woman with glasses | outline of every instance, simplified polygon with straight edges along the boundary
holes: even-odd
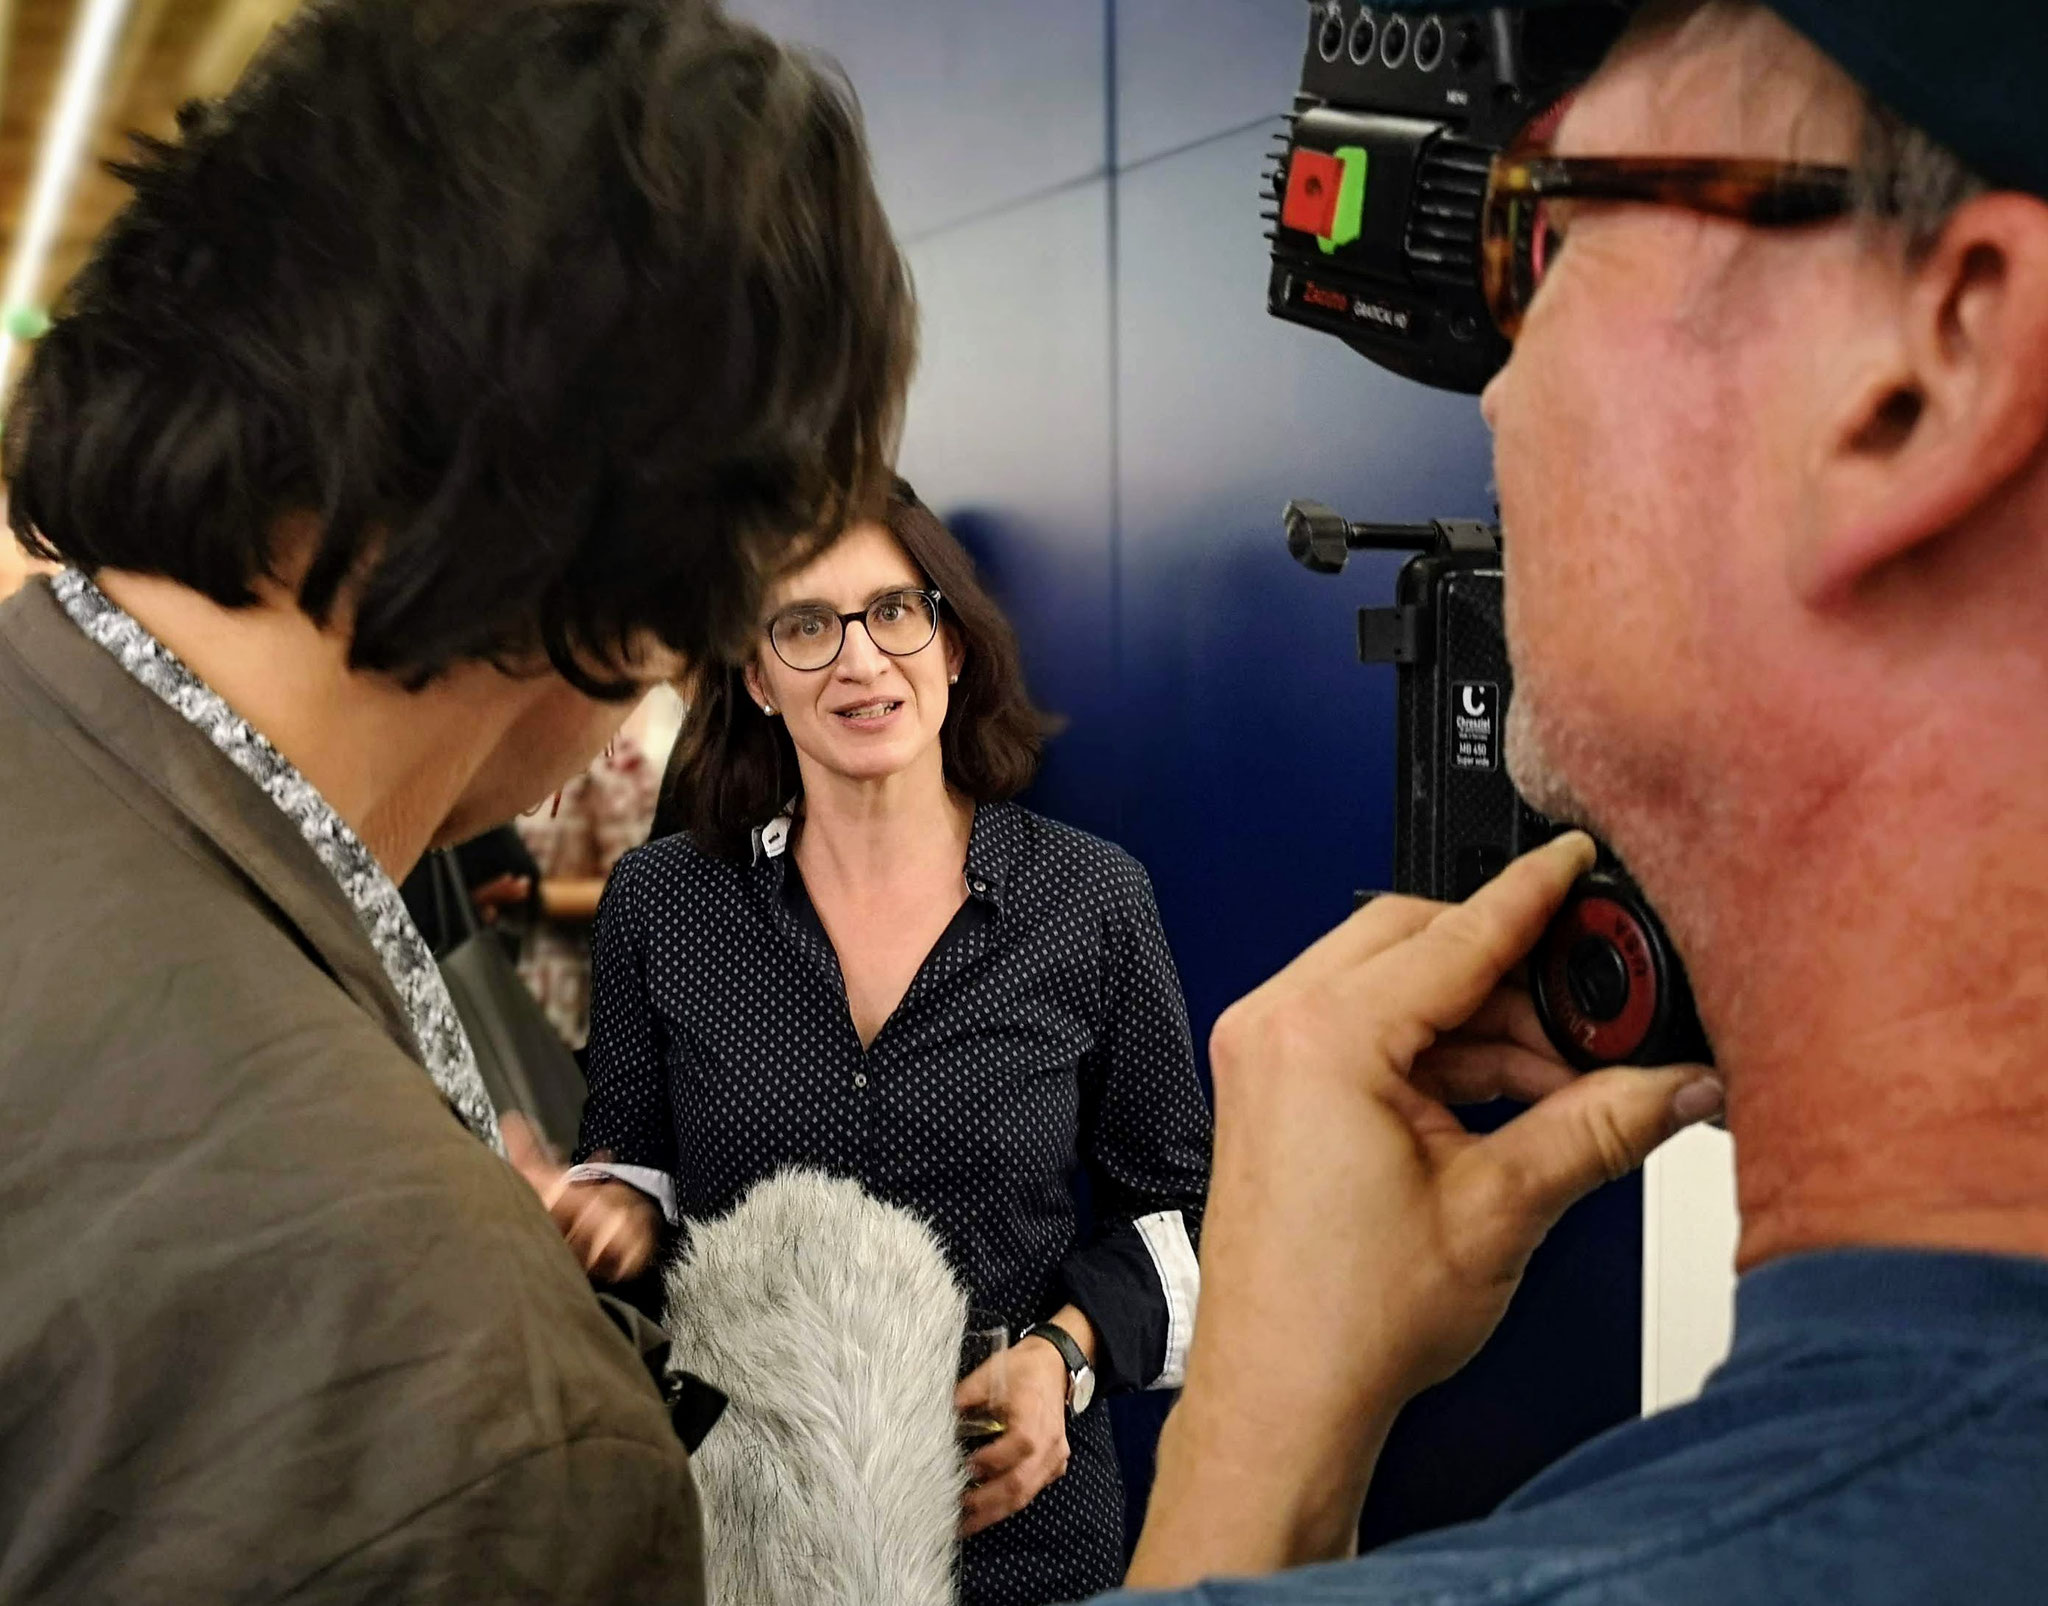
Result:
[[[596,1276],[627,1279],[652,1258],[661,1222],[720,1216],[759,1181],[792,1164],[849,1176],[934,1226],[974,1307],[997,1314],[1014,1336],[998,1401],[988,1367],[966,1379],[957,1405],[1004,1430],[972,1455],[963,1524],[963,1599],[971,1606],[1038,1606],[1111,1588],[1123,1570],[1121,1482],[1100,1392],[1179,1385],[1199,1287],[1194,1249],[1209,1167],[1210,1116],[1195,1073],[1184,1005],[1146,875],[1124,852],[1010,802],[1035,772],[1043,723],[1026,696],[1012,632],[949,531],[900,484],[881,519],[857,524],[773,591],[742,663],[703,677],[676,748],[659,838],[620,863],[596,927],[587,1106],[576,1170],[566,1173],[554,1210]]]

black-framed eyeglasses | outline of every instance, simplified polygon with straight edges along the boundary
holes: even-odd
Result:
[[[1484,206],[1482,230],[1482,284],[1495,324],[1512,341],[1564,239],[1570,201],[1643,204],[1678,208],[1767,228],[1805,226],[1839,219],[1855,209],[1862,197],[1857,174],[1845,167],[1742,158],[1556,157],[1539,141],[1527,140],[1494,159]]]
[[[769,641],[778,658],[791,669],[807,673],[831,667],[843,650],[848,626],[859,620],[877,649],[892,657],[908,657],[926,648],[936,636],[942,593],[936,589],[905,588],[878,596],[864,609],[842,614],[818,605],[797,605],[775,615],[766,625]]]

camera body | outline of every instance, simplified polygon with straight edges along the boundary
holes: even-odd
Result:
[[[1590,75],[1624,26],[1632,0],[1578,0],[1535,9],[1443,14],[1386,8],[1360,0],[1312,0],[1300,88],[1266,177],[1273,252],[1267,303],[1273,316],[1335,335],[1379,366],[1437,388],[1476,393],[1501,369],[1509,350],[1490,318],[1481,278],[1484,209],[1492,161]],[[1399,679],[1395,892],[1458,902],[1559,829],[1521,799],[1507,773],[1504,746],[1513,683],[1504,638],[1499,530],[1450,520],[1410,526],[1354,524],[1320,504],[1295,502],[1285,512],[1289,550],[1310,569],[1333,574],[1361,547],[1412,550],[1392,606],[1359,613],[1361,659],[1396,665]],[[1682,965],[1653,910],[1608,850],[1578,884],[1530,960],[1530,987],[1547,1033],[1568,1061],[1584,1069],[1623,1061],[1650,1064],[1709,1058]]]
[[[1388,10],[1355,0],[1315,0],[1311,12],[1300,89],[1266,178],[1273,253],[1267,303],[1274,316],[1337,335],[1378,365],[1438,388],[1477,393],[1506,361],[1507,345],[1494,328],[1481,291],[1481,215],[1492,158],[1593,70],[1627,16],[1619,0],[1444,15]]]
[[[1400,571],[1393,606],[1359,610],[1358,649],[1362,663],[1393,665],[1398,673],[1394,892],[1444,902],[1463,901],[1516,858],[1556,836],[1562,828],[1529,806],[1515,788],[1506,765],[1505,730],[1514,688],[1503,628],[1504,576],[1498,527],[1456,520],[1410,525],[1354,525],[1321,504],[1294,501],[1284,515],[1290,551],[1311,570],[1338,573],[1353,549],[1410,550],[1416,553]],[[1605,1065],[1704,1062],[1710,1057],[1681,960],[1652,908],[1611,852],[1603,848],[1597,869],[1579,880],[1529,959],[1529,987],[1545,1031],[1567,1062],[1584,1071]]]
[[[1403,565],[1392,607],[1359,610],[1359,659],[1397,666],[1397,783],[1402,788],[1395,819],[1394,890],[1442,901],[1462,901],[1504,870],[1513,858],[1555,836],[1559,828],[1525,804],[1506,774],[1505,719],[1513,684],[1502,624],[1503,587],[1498,537],[1492,526],[1442,521],[1436,543]]]

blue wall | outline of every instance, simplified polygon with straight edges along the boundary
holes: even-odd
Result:
[[[1347,914],[1353,889],[1386,885],[1391,858],[1393,672],[1354,661],[1353,610],[1388,600],[1398,559],[1365,559],[1339,580],[1308,575],[1285,556],[1276,518],[1285,498],[1308,494],[1364,518],[1490,515],[1488,439],[1472,400],[1431,393],[1375,370],[1335,342],[1266,318],[1258,178],[1268,143],[1291,99],[1306,31],[1301,0],[742,0],[747,15],[836,55],[862,95],[884,193],[918,279],[925,343],[902,465],[922,496],[954,521],[1019,626],[1035,695],[1069,720],[1031,800],[1039,809],[1121,841],[1151,870],[1200,1042],[1222,1008]],[[1374,1539],[1483,1510],[1572,1443],[1633,1412],[1638,1389],[1639,1192],[1625,1184],[1582,1207],[1554,1236],[1499,1341],[1465,1377],[1412,1407],[1384,1463],[1366,1526]],[[1121,1406],[1133,1470],[1141,1472],[1158,1401]]]

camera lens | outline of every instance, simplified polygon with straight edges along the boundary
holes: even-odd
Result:
[[[1417,68],[1425,72],[1433,72],[1443,59],[1446,47],[1446,37],[1444,25],[1438,17],[1430,16],[1422,23],[1415,36],[1414,59]]]
[[[1654,1065],[1707,1060],[1711,1052],[1699,1023],[1679,956],[1639,889],[1618,870],[1597,869],[1578,880],[1530,958],[1531,996],[1546,1034],[1569,1064],[1582,1071],[1619,1063]]]
[[[1327,62],[1334,62],[1343,50],[1345,43],[1345,29],[1342,16],[1333,4],[1326,12],[1318,34],[1317,48],[1322,59]]]
[[[1573,945],[1566,958],[1567,983],[1572,1001],[1586,1018],[1602,1024],[1618,1019],[1628,1004],[1631,981],[1626,960],[1612,942],[1601,936],[1586,936]]]
[[[1349,57],[1353,64],[1363,66],[1369,64],[1373,56],[1377,41],[1378,25],[1370,9],[1366,7],[1360,14],[1352,26],[1349,37]]]
[[[1389,18],[1381,32],[1380,52],[1382,63],[1389,68],[1398,68],[1407,60],[1412,31],[1404,18]]]

